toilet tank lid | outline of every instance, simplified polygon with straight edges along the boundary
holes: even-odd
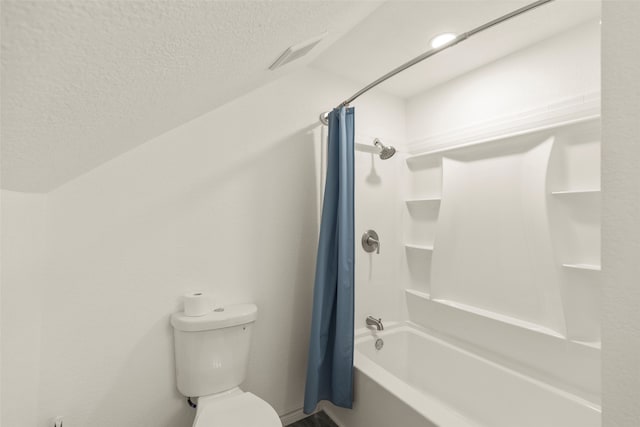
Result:
[[[192,317],[184,315],[184,312],[178,312],[171,315],[171,325],[177,330],[190,332],[220,329],[248,323],[255,321],[257,317],[257,306],[254,304],[238,304],[236,305],[229,305],[213,311],[203,316]]]

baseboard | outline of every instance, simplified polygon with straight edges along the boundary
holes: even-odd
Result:
[[[316,410],[311,414],[305,414],[302,408],[292,411],[284,415],[280,416],[281,421],[283,426],[287,426],[303,419],[315,413],[323,411],[331,418],[338,427],[345,427],[343,423],[339,420],[331,410],[330,405],[328,405],[324,402],[320,402]]]
[[[311,414],[306,414],[304,413],[302,408],[298,409],[290,412],[281,416],[280,417],[283,426],[287,426],[300,420],[305,418]]]

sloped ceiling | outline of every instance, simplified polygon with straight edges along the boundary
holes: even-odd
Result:
[[[2,1],[1,184],[4,189],[31,192],[46,192],[151,138],[182,124],[306,63],[379,6],[379,2],[289,1],[268,2],[246,1],[78,1]],[[329,35],[309,55],[274,72],[266,69],[287,47],[325,32]]]

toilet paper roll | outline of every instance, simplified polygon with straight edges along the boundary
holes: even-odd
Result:
[[[192,293],[188,293],[183,296],[184,306],[184,312],[186,316],[194,317],[203,316],[207,314],[212,311],[213,304],[212,303],[212,298],[208,295],[202,292],[194,292]]]

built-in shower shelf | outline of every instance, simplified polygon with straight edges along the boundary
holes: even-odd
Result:
[[[579,263],[575,264],[571,264],[567,263],[568,264],[562,264],[563,267],[571,269],[585,270],[592,271],[601,271],[601,267],[600,265],[592,264]]]
[[[406,292],[417,297],[422,299],[431,300],[431,298],[430,294],[425,292],[416,290],[414,289],[406,289]]]
[[[561,338],[565,338],[562,335],[551,329],[538,324],[526,321],[494,312],[465,304],[447,300],[432,299],[432,301],[457,309],[505,323],[531,330],[554,336]]]
[[[599,189],[583,189],[581,190],[570,190],[552,191],[551,194],[556,195],[582,195],[597,194],[601,193]]]
[[[434,250],[434,249],[433,245],[423,245],[409,244],[405,244],[405,248],[413,250],[428,251],[430,252]]]
[[[571,342],[582,345],[588,347],[598,350],[601,350],[601,342],[599,341],[594,342],[592,341],[571,340],[570,340]]]
[[[550,328],[531,322],[505,315],[495,312],[477,307],[449,300],[434,298],[428,294],[410,289],[405,289],[406,293],[419,298],[428,302],[455,312],[459,312],[468,313],[505,324],[514,326],[547,335],[564,340],[566,337]]]
[[[441,201],[441,197],[437,196],[433,196],[435,197],[429,197],[413,199],[408,199],[404,202],[408,205],[421,204],[425,204],[438,203]]]

